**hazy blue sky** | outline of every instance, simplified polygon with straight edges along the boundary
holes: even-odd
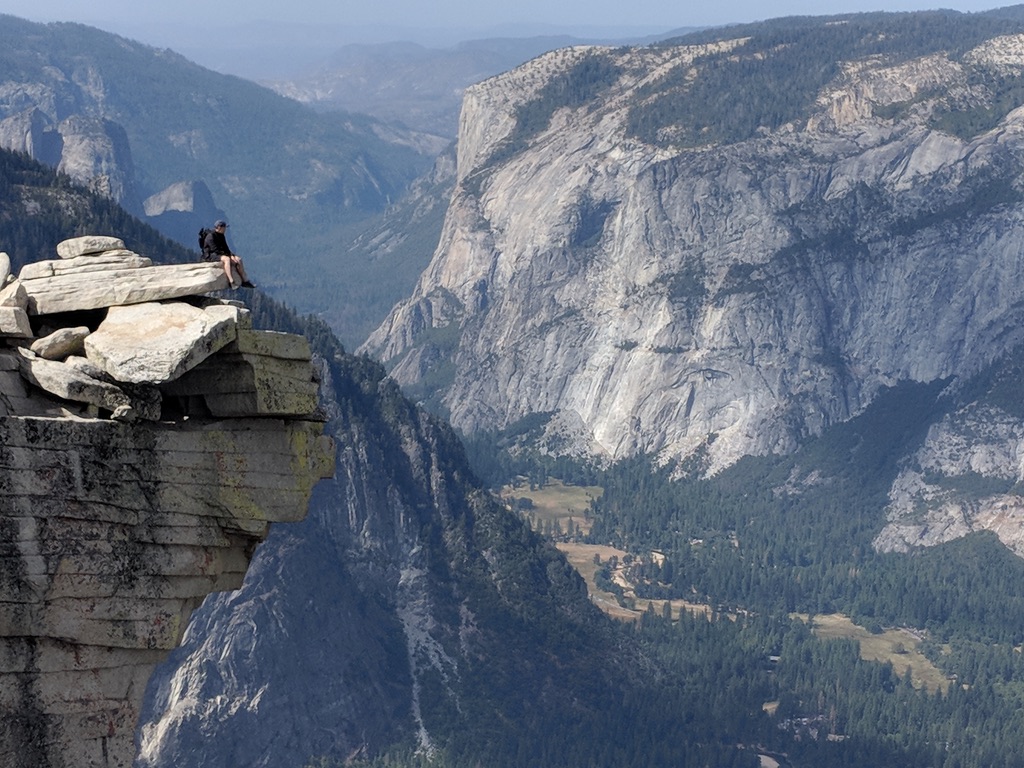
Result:
[[[964,0],[933,2],[926,0],[793,0],[771,3],[740,0],[672,3],[665,0],[518,0],[500,2],[473,0],[362,0],[358,2],[331,0],[172,0],[168,2],[141,2],[137,0],[0,0],[0,11],[36,21],[77,21],[104,28],[205,19],[220,23],[272,20],[321,23],[383,24],[403,26],[474,27],[528,23],[570,25],[677,28],[756,20],[787,15],[808,15],[873,10],[919,10],[942,7],[965,11],[978,11],[1011,4]]]
[[[971,13],[1001,6],[984,0],[781,0],[772,5],[748,0],[675,3],[663,0],[397,0],[166,0],[0,0],[0,11],[33,21],[70,21],[83,23],[161,48],[170,48],[211,69],[257,80],[286,79],[314,69],[345,44],[408,41],[434,48],[446,48],[464,40],[545,35],[566,35],[589,40],[615,42],[636,41],[684,28],[721,25],[793,15],[812,15],[879,10],[909,11],[943,7]],[[199,33],[205,24],[212,29],[205,42]]]

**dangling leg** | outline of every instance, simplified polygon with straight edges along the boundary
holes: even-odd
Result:
[[[220,258],[224,272],[229,282],[229,287],[233,289],[237,288],[232,271],[232,257],[223,254]]]
[[[241,257],[233,256],[232,260],[242,282],[241,283],[242,287],[255,288],[254,284],[250,282],[244,269]]]

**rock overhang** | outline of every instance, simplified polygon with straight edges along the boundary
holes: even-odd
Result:
[[[302,520],[315,483],[334,474],[334,448],[317,405],[318,379],[308,342],[299,335],[253,330],[249,310],[240,302],[218,296],[229,285],[219,264],[155,265],[112,237],[89,236],[60,243],[57,260],[29,264],[14,278],[9,259],[0,258],[0,545],[4,550],[0,572],[0,687],[11,694],[1,698],[0,761],[7,765],[130,765],[134,756],[134,728],[149,671],[179,642],[190,615],[208,593],[239,587],[252,554],[272,523]]]

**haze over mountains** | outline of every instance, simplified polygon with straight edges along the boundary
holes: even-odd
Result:
[[[351,113],[322,115],[250,82],[206,70],[173,53],[74,24],[39,25],[6,16],[0,18],[4,65],[8,73],[0,98],[0,144],[27,153],[104,193],[185,246],[195,248],[197,230],[219,216],[230,220],[232,246],[246,257],[263,282],[309,312],[334,304],[355,305],[365,282],[373,282],[372,266],[346,246],[370,218],[401,197],[411,181],[429,169],[446,141]],[[392,283],[388,305],[408,289]],[[401,274],[401,269],[382,268],[381,275]],[[327,286],[315,276],[326,273],[332,277]]]
[[[369,334],[373,314],[408,280],[408,290],[362,349],[391,367],[344,353],[321,319],[302,319],[263,296],[253,298],[260,321],[315,338],[339,466],[303,525],[273,531],[243,589],[206,602],[179,651],[150,688],[138,765],[591,766],[595,765],[1012,766],[1021,754],[1024,623],[1021,292],[1024,27],[1020,8],[969,17],[950,12],[786,19],[636,47],[576,46],[547,53],[468,89],[456,147],[366,117],[321,113],[167,54],[75,26],[11,25],[4,123],[49,150],[127,136],[144,200],[219,162],[204,186],[235,225],[269,292]],[[545,532],[586,563],[587,584],[537,531],[542,513],[527,495],[552,475],[600,489],[585,515],[546,518]],[[855,620],[871,638],[898,637],[880,664],[849,639],[822,641],[811,633],[823,621]],[[588,599],[588,587],[637,620],[629,628],[611,624]],[[520,516],[487,492],[522,475]],[[178,100],[168,116],[138,83],[140,70]],[[178,113],[183,101],[212,107],[214,127]],[[401,396],[396,380],[419,402],[451,420],[469,442]],[[24,181],[7,185],[15,219]]]
[[[1021,627],[997,606],[1006,599],[1017,605],[1016,588],[980,563],[1017,575],[1020,527],[1019,402],[1019,132],[1021,28],[1012,13],[977,19],[940,13],[781,21],[639,49],[573,48],[552,52],[468,90],[456,153],[455,186],[438,249],[415,289],[363,349],[389,362],[397,380],[479,442],[517,447],[521,467],[546,461],[533,451],[622,460],[638,454],[655,456],[688,481],[658,485],[648,464],[602,476],[606,494],[587,542],[613,542],[631,551],[637,593],[786,612],[846,611],[869,623],[929,628],[935,638],[1017,638]],[[895,765],[932,764],[935,736],[920,737],[915,752],[864,757],[889,738],[879,719],[845,711],[835,740],[849,751],[816,764],[841,764],[848,759]],[[199,731],[212,720],[245,734],[247,715],[226,714],[199,700],[152,726],[173,735]],[[212,650],[194,647],[164,690],[212,686],[204,701],[215,703],[222,688],[203,671]],[[422,649],[442,680],[463,662]],[[825,694],[820,707],[803,698],[797,711],[828,719]],[[256,694],[231,683],[228,698],[244,703]],[[936,557],[886,554],[936,546]],[[240,594],[230,618],[256,610]],[[959,708],[954,695],[928,706]],[[921,722],[947,722],[937,708]],[[989,712],[987,728],[1008,722]],[[789,743],[785,760],[803,764]],[[227,632],[214,618],[207,631]],[[530,764],[520,753],[507,764]]]
[[[558,44],[549,39],[495,41],[448,50],[417,49],[410,75],[408,54],[396,55],[391,46],[349,48],[336,54],[343,60],[313,77],[277,84],[278,89],[324,108],[317,114],[252,83],[201,68],[175,53],[74,24],[36,24],[5,15],[0,21],[9,75],[0,98],[0,145],[25,152],[106,194],[186,247],[194,247],[197,229],[220,217],[230,219],[232,246],[251,260],[264,285],[300,310],[322,314],[348,344],[357,345],[410,289],[432,252],[441,220],[413,243],[376,239],[380,215],[403,198],[412,180],[424,174],[454,135],[462,87],[477,79],[496,74]],[[276,28],[273,45],[294,54],[295,37],[310,31],[301,26]],[[258,35],[244,42],[245,50],[261,49],[267,62],[266,37]],[[359,86],[316,90],[325,77],[333,84],[360,80]],[[330,39],[322,28],[304,51]],[[377,120],[356,113],[359,109],[380,114]],[[395,76],[406,91],[393,92]]]
[[[658,25],[602,26],[598,24],[557,25],[537,23],[467,26],[410,26],[406,24],[371,24],[333,23],[295,17],[289,21],[242,21],[217,28],[219,45],[211,46],[198,35],[194,24],[144,24],[111,19],[97,26],[160,48],[171,48],[204,67],[256,81],[271,81],[300,79],[329,66],[332,59],[341,51],[354,47],[374,49],[379,46],[385,56],[392,45],[405,43],[423,48],[436,55],[455,54],[464,46],[487,40],[513,42],[529,47],[534,39],[591,41],[642,42],[672,34],[673,27]]]

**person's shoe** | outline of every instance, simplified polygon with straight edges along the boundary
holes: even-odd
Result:
[[[250,288],[255,288],[256,286],[250,281],[246,280],[241,283],[241,287]]]

